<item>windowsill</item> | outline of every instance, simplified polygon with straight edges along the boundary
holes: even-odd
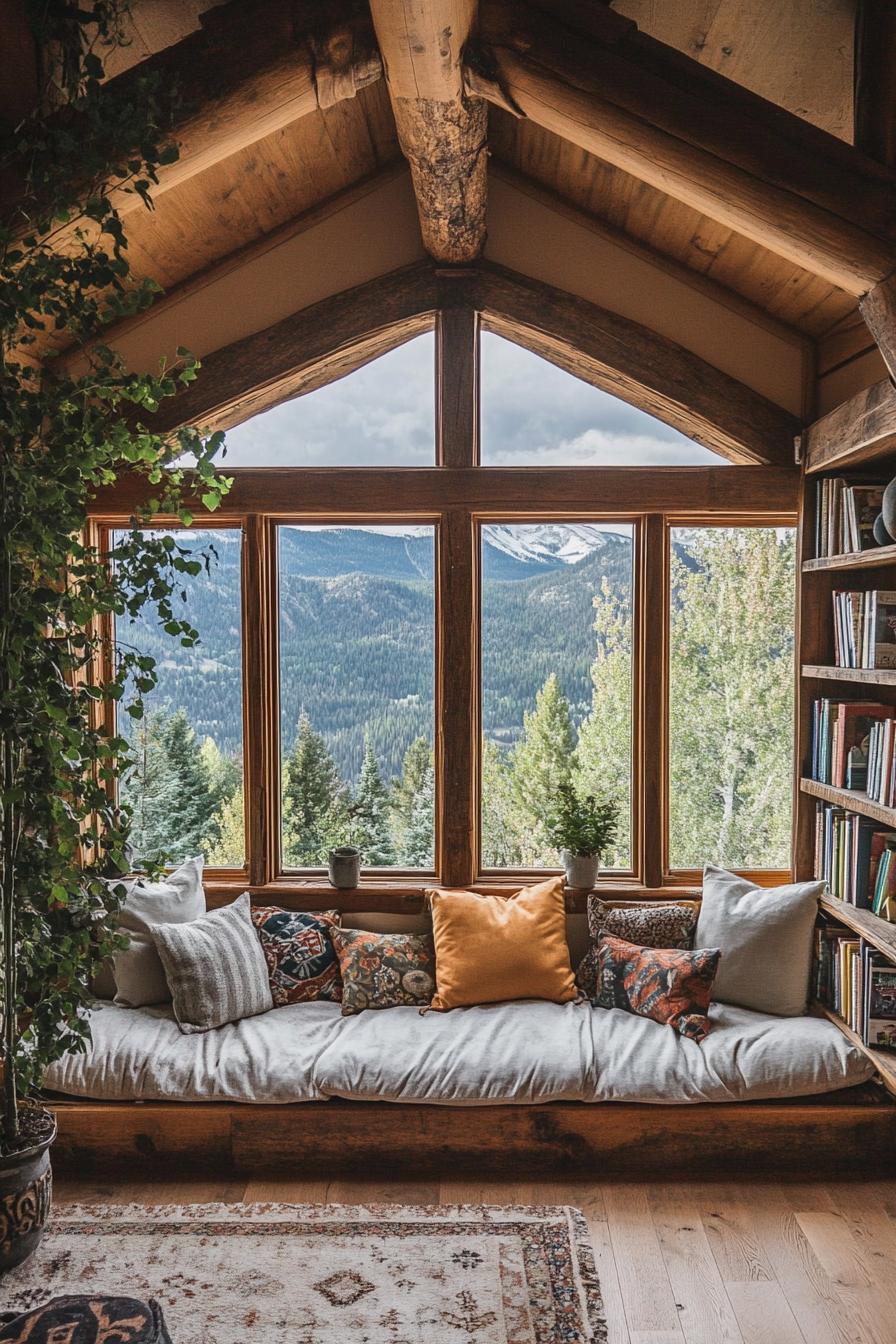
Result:
[[[347,912],[373,911],[400,914],[417,914],[423,909],[425,889],[440,885],[435,877],[418,876],[376,877],[365,878],[358,888],[338,890],[317,875],[305,876],[282,876],[260,887],[241,882],[208,881],[205,887],[213,905],[219,905],[248,889],[255,903],[266,901],[295,908],[322,909],[337,907]],[[647,888],[633,878],[600,878],[593,891],[606,900],[662,900],[699,897],[701,884],[699,876],[695,882]],[[484,878],[472,883],[468,889],[477,892],[508,896],[514,894],[522,886],[540,879],[541,875],[522,874],[518,879],[505,876]],[[585,913],[589,891],[566,889],[566,905],[569,913]]]

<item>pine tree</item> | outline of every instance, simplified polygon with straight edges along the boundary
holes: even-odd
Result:
[[[593,687],[591,711],[580,729],[574,760],[574,779],[579,792],[612,799],[619,804],[619,823],[616,842],[603,859],[606,866],[624,868],[630,865],[632,717],[632,619],[629,593],[615,593],[604,578],[599,594],[594,597],[595,620],[594,629],[598,639],[598,651],[590,672]]]
[[[405,835],[401,860],[410,867],[425,868],[432,868],[434,864],[434,822],[435,800],[435,774],[433,765],[429,764],[426,768],[422,781],[413,801],[409,823]]]
[[[298,867],[315,866],[325,862],[328,850],[335,844],[344,843],[348,806],[347,792],[322,736],[314,731],[307,713],[303,711],[299,718],[295,745],[285,765],[282,805],[283,812],[284,856],[287,863]]]
[[[416,800],[433,765],[433,752],[428,740],[420,735],[410,745],[404,754],[401,777],[393,782],[390,800],[391,826],[393,842],[396,852],[404,862],[412,862],[404,854],[407,844],[407,835],[412,822]]]
[[[122,798],[133,805],[136,824],[132,832],[132,844],[137,858],[177,861],[203,852],[210,830],[215,809],[215,800],[194,731],[183,709],[169,715],[158,714],[148,718],[137,740],[138,766],[122,787]]]
[[[394,863],[395,855],[389,828],[389,798],[369,736],[365,733],[364,757],[353,806],[353,841],[362,852],[362,861],[368,866],[388,866]]]
[[[209,866],[232,867],[241,866],[245,860],[244,797],[243,786],[239,785],[233,794],[223,803],[213,819],[212,828],[212,836],[207,843],[206,860]]]
[[[537,694],[534,711],[524,713],[523,735],[513,751],[511,761],[511,794],[513,802],[515,826],[520,837],[524,864],[555,865],[559,860],[547,833],[546,824],[555,804],[559,785],[570,780],[575,742],[569,706],[555,673],[551,673]]]
[[[506,867],[521,866],[523,859],[523,841],[516,821],[508,753],[491,740],[484,739],[482,743],[481,770],[481,802],[482,856],[485,867]]]

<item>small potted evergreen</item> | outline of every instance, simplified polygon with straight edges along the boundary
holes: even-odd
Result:
[[[593,794],[579,795],[570,782],[559,785],[556,809],[548,823],[548,831],[551,839],[559,848],[568,886],[577,889],[589,889],[593,887],[598,875],[601,858],[615,838],[618,822],[619,809],[617,802],[600,799]]]

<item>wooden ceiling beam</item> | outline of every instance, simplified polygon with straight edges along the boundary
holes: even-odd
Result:
[[[212,429],[231,427],[281,402],[338,379],[401,344],[431,326],[437,303],[436,281],[431,264],[424,262],[390,273],[315,303],[267,328],[236,341],[204,357],[200,377],[162,405],[150,421],[154,431],[163,433],[194,422]]]
[[[807,473],[839,469],[876,458],[896,449],[896,389],[889,379],[883,379],[841,404],[806,428],[800,438],[801,454]]]
[[[204,357],[200,377],[163,405],[152,419],[152,428],[163,433],[188,423],[227,428],[284,400],[331,382],[427,329],[441,308],[479,312],[487,326],[580,378],[665,421],[689,437],[737,463],[794,467],[793,442],[801,423],[792,415],[683,347],[636,322],[546,284],[484,262],[456,277],[462,292],[447,294],[445,276],[428,261],[398,270],[321,301]]]
[[[643,34],[614,11],[558,0],[481,0],[479,39],[466,68],[469,87],[507,110],[508,106],[550,131],[674,197],[857,297],[867,293],[896,267],[896,175],[830,135]]]
[[[526,347],[574,375],[663,420],[697,442],[736,463],[794,466],[794,440],[801,423],[791,414],[685,348],[632,320],[537,280],[483,264],[477,288],[477,301],[485,327]]]
[[[310,0],[263,0],[249,7],[241,0],[234,0],[201,15],[202,28],[107,82],[110,101],[137,99],[145,76],[157,77],[163,89],[177,89],[181,108],[170,134],[181,150],[176,162],[159,168],[153,197],[178,186],[231,155],[295,121],[348,97],[382,77],[382,67],[368,13],[354,0],[341,0],[320,8]],[[143,207],[140,196],[112,185],[112,197],[121,216]],[[60,229],[53,235],[61,242],[67,231]],[[4,207],[16,204],[7,198]]]
[[[892,379],[896,379],[896,274],[892,274],[859,300],[859,308],[868,329],[875,341]]]
[[[371,0],[371,8],[401,148],[410,165],[424,244],[431,256],[440,263],[467,263],[478,258],[484,244],[487,189],[487,104],[464,90],[462,56],[476,12],[476,0]]]

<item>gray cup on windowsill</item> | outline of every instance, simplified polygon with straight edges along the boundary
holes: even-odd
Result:
[[[330,884],[339,889],[352,889],[358,886],[360,876],[361,856],[359,849],[351,846],[342,846],[330,851],[328,857],[328,868]]]

